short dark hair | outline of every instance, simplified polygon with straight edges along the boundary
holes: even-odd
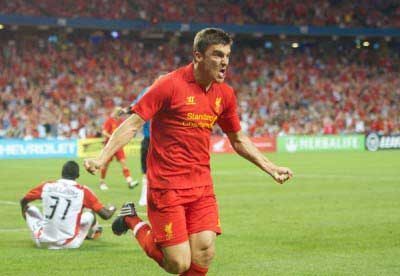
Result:
[[[71,160],[65,163],[62,168],[62,178],[65,179],[74,180],[78,178],[79,176],[79,166],[75,161]]]
[[[217,28],[205,28],[197,33],[195,36],[193,46],[193,51],[197,51],[201,53],[204,53],[210,45],[221,44],[226,45],[234,43],[232,38],[228,33],[221,29]]]

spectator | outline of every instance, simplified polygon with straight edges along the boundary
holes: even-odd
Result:
[[[291,49],[283,41],[272,49],[257,48],[239,45],[240,49],[234,52],[234,65],[229,69],[227,81],[238,91],[237,95],[243,128],[250,136],[301,134],[324,134],[324,118],[332,123],[330,133],[361,133],[375,130],[385,134],[399,132],[400,122],[398,102],[400,95],[400,57],[397,49],[382,44],[381,49],[366,48],[358,50],[352,42],[340,42],[323,41],[297,49]],[[135,98],[135,94],[121,91],[141,91],[161,71],[178,67],[187,62],[191,49],[182,48],[178,42],[176,48],[165,45],[146,45],[133,39],[107,40],[95,43],[81,39],[71,39],[66,42],[62,38],[57,44],[39,38],[32,41],[23,35],[13,42],[1,41],[4,46],[0,59],[0,102],[1,136],[14,138],[79,137],[99,137],[107,108],[120,104],[126,106]],[[217,128],[214,133],[221,134]],[[164,60],[156,64],[155,60]]]
[[[215,9],[216,3],[204,0],[183,2],[175,0],[164,2],[144,0],[129,1],[125,0],[116,0],[64,1],[62,6],[58,1],[50,0],[34,0],[29,3],[21,0],[13,1],[0,1],[0,13],[39,16],[51,16],[64,18],[85,17],[121,20],[121,19],[136,20],[143,20],[155,24],[169,21],[226,24],[261,24],[284,25],[303,25],[326,26],[335,25],[343,27],[400,27],[400,8],[399,1],[395,0],[378,1],[374,0],[337,1],[323,0],[312,1],[308,0],[301,2],[295,0],[273,1],[257,1],[251,0],[239,1],[219,0],[217,6],[221,9]],[[212,8],[216,11],[212,15],[208,11]],[[155,4],[161,8],[154,9]]]

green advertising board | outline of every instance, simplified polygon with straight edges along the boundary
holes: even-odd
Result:
[[[286,136],[278,137],[277,141],[278,145],[278,152],[306,152],[331,151],[365,151],[365,135],[331,135],[309,136],[299,136]]]

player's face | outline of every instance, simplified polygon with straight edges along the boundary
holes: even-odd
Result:
[[[199,62],[202,66],[205,74],[207,79],[208,78],[212,81],[219,82],[217,83],[222,83],[225,79],[231,51],[231,45],[216,44],[208,47],[204,54],[201,55]]]

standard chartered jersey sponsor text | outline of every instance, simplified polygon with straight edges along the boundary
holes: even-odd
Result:
[[[301,151],[324,151],[347,150],[362,150],[364,145],[364,136],[360,135],[341,136],[331,135],[324,136],[296,136],[278,137],[278,146],[280,151],[294,152]]]

